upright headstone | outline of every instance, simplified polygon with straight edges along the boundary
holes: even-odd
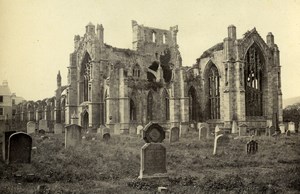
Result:
[[[236,134],[234,133],[238,133],[238,128],[237,123],[234,119],[232,122],[232,128],[231,133]]]
[[[133,135],[137,135],[137,128],[134,126],[130,126],[129,130],[129,134]]]
[[[82,127],[76,124],[70,124],[65,127],[65,148],[77,146],[77,145],[81,144],[81,138],[82,140],[81,133]]]
[[[103,134],[102,133],[102,129],[107,127],[104,125],[100,125],[98,129],[97,127],[97,133]]]
[[[109,141],[111,137],[110,134],[111,133],[104,133],[102,137],[103,137],[103,141],[104,139],[107,143]]]
[[[6,161],[8,157],[8,151],[9,137],[13,134],[17,132],[15,131],[6,131],[3,133],[2,140],[2,155],[3,161]]]
[[[221,131],[218,125],[216,125],[215,130],[215,136],[217,136],[221,134]]]
[[[247,141],[246,148],[246,153],[249,154],[255,154],[258,150],[258,143],[256,141],[252,140],[248,142]]]
[[[285,125],[281,123],[280,125],[279,123],[279,127],[282,134],[286,133],[285,132]]]
[[[107,133],[110,134],[110,128],[106,127],[102,128],[101,134],[103,135]]]
[[[174,127],[170,129],[169,141],[170,143],[179,141],[179,128],[178,127]]]
[[[127,128],[122,128],[124,129],[120,129],[120,134],[129,134],[129,129]]]
[[[209,135],[208,130],[205,126],[201,126],[203,127],[200,127],[199,132],[199,140],[208,138],[208,133]]]
[[[54,128],[54,134],[62,134],[63,132],[64,127],[63,124],[59,123],[55,123]]]
[[[295,123],[293,122],[289,122],[288,125],[288,129],[291,133],[295,133]]]
[[[137,135],[143,134],[142,133],[142,131],[144,127],[142,125],[138,125],[137,128]]]
[[[27,122],[27,134],[30,134],[35,133],[37,126],[36,128],[36,123],[32,121],[28,121],[30,122]]]
[[[141,152],[141,166],[139,178],[141,179],[148,178],[163,177],[167,177],[165,173],[167,173],[166,164],[166,149],[162,144],[158,143],[147,143],[142,147]]]
[[[268,129],[270,129],[270,135],[272,136],[275,132],[276,129],[275,126],[272,126]]]
[[[32,140],[31,136],[25,133],[21,132],[18,132],[13,134],[9,137],[8,154],[8,163],[30,163],[31,161]]]
[[[143,130],[143,139],[145,140],[146,144],[142,147],[141,152],[141,160],[140,173],[139,177],[140,179],[149,178],[167,178],[166,159],[166,149],[163,145],[162,142],[165,138],[165,132],[163,128],[159,125],[156,123],[151,122],[147,124]]]
[[[39,130],[43,130],[47,132],[49,132],[49,130],[47,120],[42,119],[40,120],[39,121]]]
[[[221,135],[216,136],[214,142],[214,146],[213,155],[217,155],[216,154],[221,151],[217,151],[220,150],[222,151],[220,152],[226,152],[224,151],[226,147],[229,143],[229,141],[230,141],[228,136],[223,134],[219,134]]]
[[[246,136],[247,134],[247,127],[249,127],[245,124],[241,124],[239,127],[239,136]]]

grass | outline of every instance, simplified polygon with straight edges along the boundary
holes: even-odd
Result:
[[[268,137],[257,137],[259,148],[258,154],[250,155],[245,154],[245,146],[248,139],[231,139],[229,144],[224,153],[216,156],[212,156],[213,146],[213,138],[199,141],[196,133],[192,132],[175,143],[164,143],[167,149],[167,166],[169,179],[163,180],[137,180],[140,168],[140,149],[145,142],[136,136],[127,135],[121,136],[113,135],[108,143],[104,142],[98,134],[87,134],[86,139],[82,141],[82,145],[73,149],[64,149],[64,135],[47,134],[50,139],[43,139],[37,135],[33,135],[33,146],[38,148],[32,152],[32,164],[19,164],[7,165],[2,162],[0,164],[0,193],[36,193],[37,185],[45,185],[50,193],[154,193],[159,185],[168,187],[170,193],[296,193],[300,192],[300,135],[283,136],[276,140]],[[92,140],[93,136],[97,140]]]

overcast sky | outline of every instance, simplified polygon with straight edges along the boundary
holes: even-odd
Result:
[[[282,71],[282,80],[283,98],[288,98],[300,95],[300,52],[300,0],[283,0],[279,1],[267,0],[225,0],[165,0],[161,1],[155,0],[85,0],[79,1],[67,0],[0,0],[0,35],[1,39],[0,48],[0,81],[8,80],[11,91],[28,100],[37,100],[53,96],[56,88],[56,75],[59,69],[61,71],[63,84],[67,84],[67,67],[69,63],[69,55],[74,49],[73,41],[75,33],[83,36],[86,26],[89,22],[103,24],[104,28],[104,42],[113,46],[121,48],[131,48],[132,37],[131,20],[135,20],[140,24],[147,26],[167,29],[171,26],[179,25],[178,40],[179,48],[182,55],[184,66],[191,66],[204,51],[217,43],[222,42],[227,35],[227,26],[234,24],[237,29],[237,35],[239,39],[247,31],[255,27],[264,40],[268,32],[272,32],[275,37],[275,43],[279,46]]]

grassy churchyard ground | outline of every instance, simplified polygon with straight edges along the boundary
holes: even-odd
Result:
[[[246,143],[250,139],[236,139],[231,138],[224,154],[213,156],[213,137],[199,141],[197,132],[191,132],[172,145],[165,139],[164,144],[167,149],[167,167],[169,179],[161,180],[137,180],[140,168],[140,149],[146,143],[137,136],[129,135],[113,135],[107,144],[99,134],[87,134],[81,145],[73,149],[64,149],[64,134],[46,134],[50,139],[43,139],[38,135],[33,135],[33,146],[31,164],[14,164],[8,165],[2,162],[0,164],[0,193],[4,194],[11,193],[37,193],[37,187],[45,186],[46,193],[113,193],[156,193],[158,185],[168,187],[168,193],[296,193],[300,193],[300,134],[283,135],[276,140],[272,137],[259,136],[255,138],[258,143],[258,153],[249,156],[245,152]],[[97,140],[92,140],[93,136]]]

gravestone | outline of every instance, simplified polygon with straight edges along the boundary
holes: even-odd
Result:
[[[288,129],[291,133],[295,133],[295,123],[293,122],[289,122],[288,125]]]
[[[236,134],[234,133],[238,133],[238,128],[237,123],[234,119],[232,122],[232,128],[231,133]]]
[[[125,129],[120,129],[120,134],[129,134],[129,129],[127,128]]]
[[[224,151],[226,147],[229,143],[229,141],[230,141],[228,136],[223,134],[219,134],[221,135],[216,136],[214,142],[214,146],[213,155],[215,155],[219,152],[226,152]],[[220,150],[222,151],[217,151]]]
[[[206,126],[201,126],[203,127],[200,127],[199,132],[199,140],[208,138],[208,133],[209,135],[208,131],[208,128],[204,127]]]
[[[41,129],[37,131],[39,132],[38,133],[42,135],[46,134],[45,133],[45,130]]]
[[[102,133],[102,136],[107,133],[111,134],[110,133],[110,128],[106,127],[102,128],[101,135]]]
[[[271,136],[271,132],[270,127],[266,127],[265,132],[265,136]]]
[[[8,157],[8,151],[9,137],[13,134],[17,132],[15,131],[6,131],[3,133],[2,140],[2,155],[3,161],[6,161]]]
[[[64,127],[63,124],[59,123],[55,123],[54,128],[54,134],[62,134],[63,132]]]
[[[129,130],[129,134],[133,135],[137,135],[137,128],[134,126],[130,126]]]
[[[109,141],[111,137],[110,135],[111,134],[107,132],[103,134],[103,138],[107,143]]]
[[[221,134],[222,134],[222,132],[219,126],[217,125],[216,124],[215,131],[215,136],[217,136]]]
[[[247,141],[246,148],[246,153],[249,154],[255,154],[258,150],[258,143],[256,141],[252,140],[248,142]]]
[[[97,127],[97,133],[103,134],[102,133],[102,129],[104,128],[108,128],[104,125],[100,125],[98,129]]]
[[[281,123],[280,125],[279,123],[279,127],[282,134],[286,133],[285,132],[285,125]]]
[[[161,143],[165,138],[165,132],[163,128],[159,124],[150,122],[145,127],[142,132],[142,136],[146,143],[154,142],[155,143]]]
[[[290,136],[290,132],[291,133],[288,129],[285,134],[286,136]]]
[[[142,132],[143,132],[143,139],[145,140],[146,144],[142,147],[141,152],[141,162],[139,179],[150,178],[167,178],[166,159],[166,149],[161,142],[165,139],[165,132],[164,130],[159,124],[150,122],[145,127]]]
[[[142,125],[138,125],[137,128],[137,135],[143,134],[142,133],[142,131],[144,127]]]
[[[178,127],[174,127],[170,129],[169,140],[170,144],[171,142],[175,142],[179,141],[179,128]]]
[[[49,130],[47,120],[42,119],[40,120],[39,121],[39,130],[44,130],[45,132],[49,132]]]
[[[80,144],[81,144],[81,138],[82,140],[81,133],[82,127],[76,124],[70,124],[65,127],[65,148],[72,147],[74,147]]]
[[[147,143],[142,147],[141,152],[141,163],[139,179],[149,178],[160,177],[167,177],[165,173],[167,173],[166,164],[166,148],[160,143]]]
[[[35,133],[36,129],[36,123],[32,121],[28,121],[30,122],[27,122],[27,134],[30,134]]]
[[[239,127],[239,136],[246,136],[247,134],[247,127],[249,127],[245,124],[241,124]]]
[[[268,129],[270,129],[270,135],[273,135],[275,132],[275,126],[272,126]]]
[[[18,132],[13,134],[9,137],[8,152],[8,163],[30,163],[31,161],[32,140],[31,136],[25,133],[21,132]]]

